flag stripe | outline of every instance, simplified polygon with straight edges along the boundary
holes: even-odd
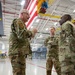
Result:
[[[37,0],[33,7],[30,13],[31,15],[34,9],[34,6],[35,8],[37,4]]]
[[[29,10],[34,0],[31,0],[27,8]]]
[[[31,0],[31,3],[30,1],[28,8],[27,6],[28,11],[29,9],[30,17],[27,23],[26,22],[26,26],[27,28],[31,26],[32,23],[37,15],[37,0]]]
[[[30,17],[27,23],[28,25],[28,23],[33,16],[36,11],[37,14],[36,8],[38,7],[36,6],[31,15],[30,16]]]
[[[34,0],[32,3],[32,4],[28,10],[30,11],[28,12],[31,13],[32,9],[36,8],[35,7],[34,5],[36,4],[36,0]],[[32,14],[30,14],[30,15],[31,15]]]
[[[30,24],[27,28],[28,30],[30,28],[37,17],[36,15]]]
[[[34,18],[36,15],[37,17],[37,10],[31,18],[27,25],[27,27],[28,27]]]
[[[30,18],[33,16],[37,9],[37,6],[36,6],[30,15]]]

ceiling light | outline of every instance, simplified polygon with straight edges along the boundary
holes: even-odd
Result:
[[[22,7],[25,3],[25,0],[23,0],[21,3]]]
[[[36,19],[37,24],[40,20],[38,19]]]
[[[30,27],[33,28],[33,26]]]
[[[75,10],[72,11],[75,12]]]
[[[45,29],[48,30],[48,28]]]
[[[57,25],[57,22],[55,22],[54,25]]]
[[[44,36],[40,35],[40,39],[41,38]]]

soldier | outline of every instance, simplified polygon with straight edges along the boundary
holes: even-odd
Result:
[[[11,32],[9,42],[9,57],[11,60],[11,62],[13,70],[13,75],[26,75],[25,71],[26,67],[26,57],[24,57],[28,54],[32,53],[31,49],[30,48],[30,44],[28,40],[28,38],[34,37],[34,36],[37,31],[38,30],[34,29],[31,31],[27,30],[25,23],[26,22],[27,22],[30,16],[28,10],[24,9],[21,11],[20,17],[18,19],[14,19],[11,26]]]
[[[58,75],[61,75],[61,69],[58,57],[58,39],[55,35],[55,28],[53,26],[50,31],[51,35],[46,39],[44,43],[48,50],[47,51],[47,58],[46,67],[46,71],[47,75],[51,75],[53,64],[55,68]]]
[[[60,41],[59,46],[60,44],[59,49],[59,59],[61,66],[61,75],[75,75],[74,70],[75,72],[75,27],[73,23],[71,21],[72,18],[71,17],[69,14],[66,14],[62,16],[60,21],[59,22],[61,26],[60,39]]]

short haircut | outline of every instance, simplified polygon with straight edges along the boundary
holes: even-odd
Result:
[[[50,30],[52,29],[56,30],[55,27],[51,27]]]
[[[28,13],[29,15],[29,11],[26,9],[22,9],[20,13]]]
[[[66,19],[69,20],[71,21],[72,18],[71,15],[67,14],[63,15],[68,18]]]

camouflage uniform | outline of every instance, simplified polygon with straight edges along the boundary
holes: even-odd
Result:
[[[73,24],[69,21],[65,22],[61,27],[60,40],[59,53],[59,59],[61,66],[61,75],[75,75],[74,70],[75,72],[75,29]]]
[[[26,26],[21,19],[16,19],[14,20],[13,21],[13,22],[11,26],[11,32],[9,42],[9,57],[11,58],[11,62],[13,70],[13,75],[26,75],[25,72],[26,64],[26,60],[25,55],[28,54],[32,53],[31,49],[30,48],[30,44],[28,38],[30,38],[33,34],[34,33],[26,29]]]
[[[44,43],[46,47],[47,45],[47,50],[48,48],[47,53],[47,58],[46,67],[46,71],[47,75],[51,75],[51,73],[53,65],[54,65],[55,68],[58,75],[61,75],[61,70],[59,61],[58,56],[58,39],[55,37],[48,37],[45,41]]]

